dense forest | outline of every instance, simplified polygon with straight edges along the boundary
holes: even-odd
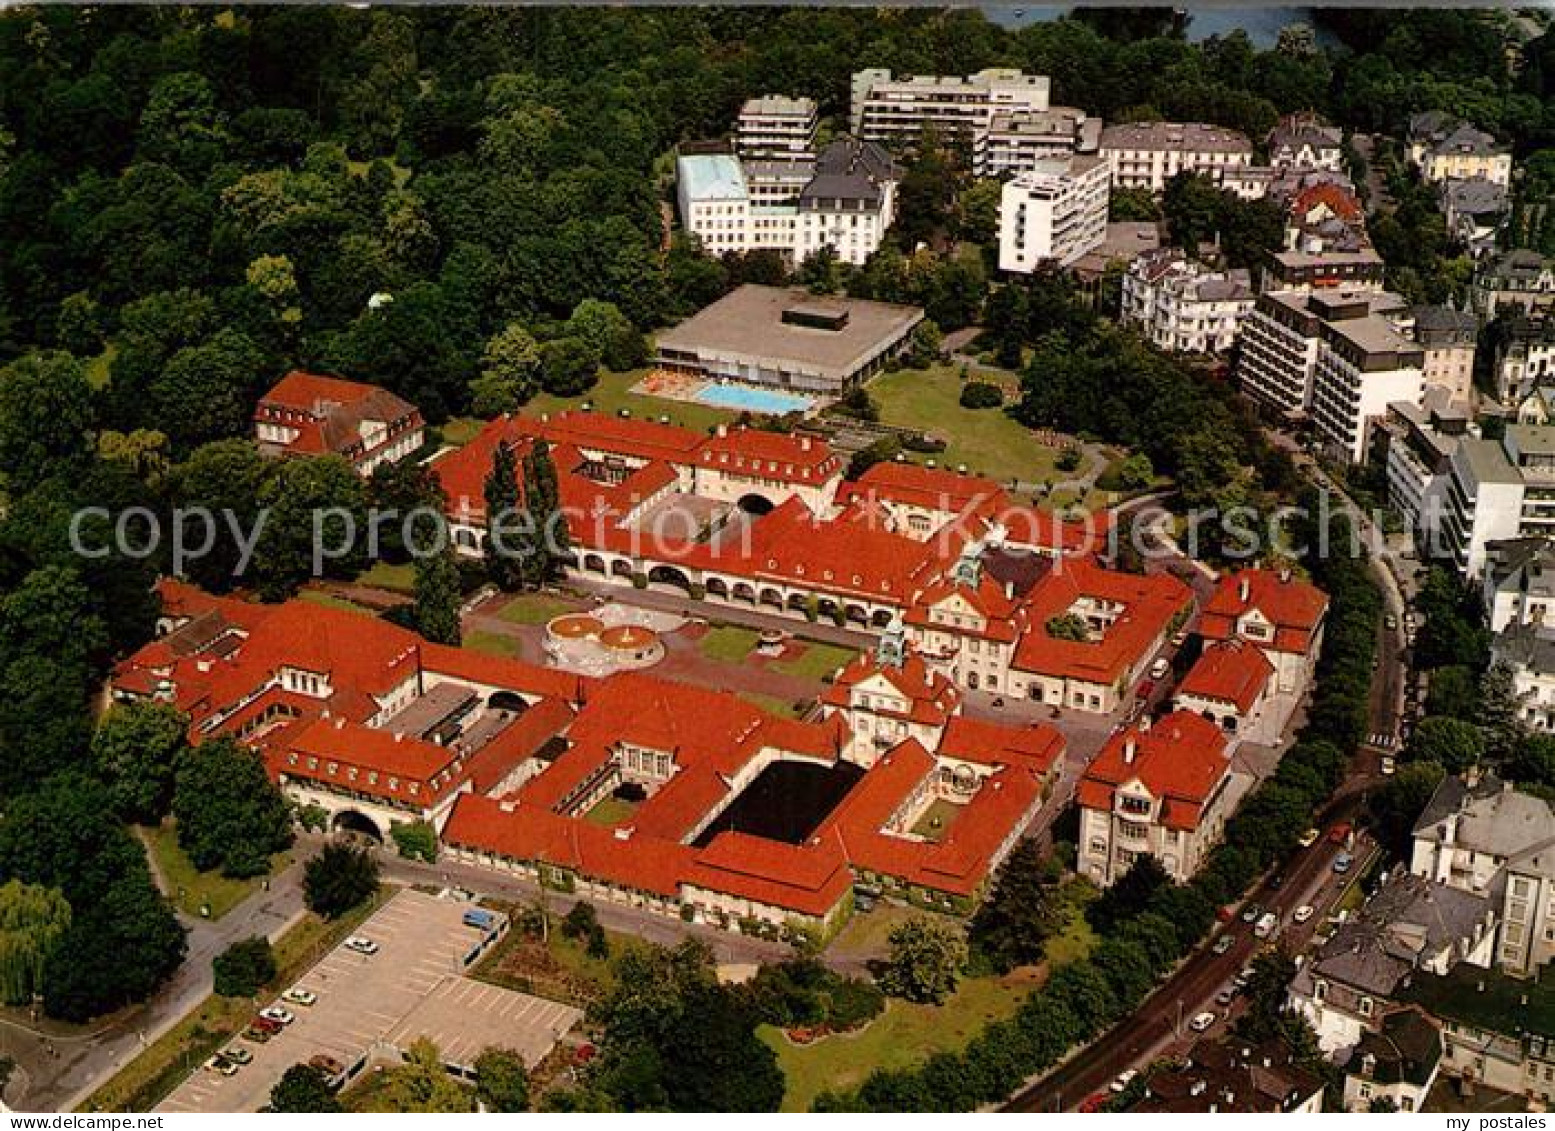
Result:
[[[1113,120],[1159,116],[1219,121],[1261,138],[1282,111],[1316,108],[1349,127],[1398,133],[1410,112],[1436,107],[1463,113],[1515,143],[1520,159],[1555,183],[1555,42],[1546,34],[1509,66],[1504,17],[1456,11],[1321,13],[1326,39],[1296,33],[1261,51],[1240,34],[1191,45],[1156,14],[1095,12],[1010,32],[972,12],[743,9],[351,9],[280,6],[265,8],[12,8],[0,14],[0,719],[0,878],[24,881],[14,907],[49,953],[30,982],[54,1015],[82,1019],[145,996],[179,964],[184,941],[123,821],[154,819],[179,804],[170,762],[145,766],[146,728],[176,747],[177,723],[139,717],[93,733],[92,699],[113,658],[151,636],[158,558],[121,551],[89,559],[72,552],[73,514],[84,505],[163,516],[173,504],[279,511],[254,568],[265,597],[285,596],[300,581],[293,537],[311,505],[422,501],[435,489],[411,470],[362,484],[329,460],[271,465],[242,441],[256,397],[288,367],[302,366],[381,383],[418,404],[432,421],[519,405],[536,385],[572,393],[587,388],[600,364],[625,369],[641,359],[642,335],[748,279],[782,278],[782,268],[757,256],[717,262],[665,229],[675,144],[724,133],[745,97],[771,91],[813,95],[840,119],[856,67],[959,74],[1002,63],[1053,76],[1054,98]],[[1015,350],[1039,348],[1020,415],[1138,442],[1198,497],[1223,501],[1254,466],[1259,489],[1284,488],[1286,468],[1262,468],[1248,423],[1162,360],[1108,353],[1111,331],[1037,283],[1001,298],[975,266],[935,254],[943,236],[977,243],[990,237],[989,193],[959,176],[953,154],[909,171],[898,234],[855,280],[859,291],[922,301],[945,327],[987,319]],[[1202,444],[1134,433],[1164,400],[1179,404]],[[252,769],[235,756],[226,775],[235,821],[274,830],[273,814],[240,812]],[[230,562],[218,552],[198,580],[230,585]],[[1118,382],[1116,402],[1079,395],[1100,380]],[[805,281],[828,284],[835,264],[804,265]]]

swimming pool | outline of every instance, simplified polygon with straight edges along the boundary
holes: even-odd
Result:
[[[796,394],[739,385],[710,382],[697,391],[694,397],[698,402],[718,407],[780,416],[792,412],[807,412],[814,404],[813,398]]]

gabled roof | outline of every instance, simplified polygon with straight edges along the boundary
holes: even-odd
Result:
[[[362,445],[358,429],[365,421],[377,421],[387,425],[420,426],[420,411],[404,399],[378,386],[293,370],[259,400],[254,416],[256,421],[271,421],[297,430],[297,436],[283,447],[293,454],[352,453]]]
[[[1365,1029],[1351,1053],[1346,1069],[1347,1074],[1387,1085],[1406,1083],[1422,1088],[1431,1082],[1442,1052],[1441,1032],[1420,1010],[1412,1007],[1393,1011],[1383,1018],[1380,1030]]]
[[[1275,632],[1271,647],[1277,651],[1305,654],[1310,650],[1315,632],[1326,614],[1329,598],[1315,586],[1289,575],[1255,567],[1223,574],[1201,615],[1200,632],[1208,640],[1230,639],[1237,631],[1237,622],[1254,609],[1273,625]]]
[[[1177,695],[1232,703],[1243,716],[1250,711],[1264,693],[1275,671],[1260,649],[1243,640],[1210,642],[1177,688]]]
[[[877,703],[871,708],[875,713],[891,715],[929,726],[942,727],[961,706],[961,694],[954,684],[943,675],[931,669],[917,652],[909,652],[900,666],[880,662],[872,653],[862,653],[845,666],[823,693],[822,700],[833,707],[846,708],[850,703],[850,689],[875,678],[883,680],[908,702],[907,710],[899,713],[886,711]]]
[[[721,429],[702,443],[697,454],[697,466],[716,470],[746,474],[780,482],[819,485],[841,474],[841,461],[824,441],[815,438],[742,427],[731,429]]]
[[[1160,822],[1170,828],[1191,830],[1197,827],[1203,809],[1230,771],[1225,736],[1217,725],[1192,712],[1174,711],[1152,725],[1136,724],[1111,736],[1079,782],[1077,800],[1081,807],[1112,811],[1115,789],[1137,780],[1161,806]]]

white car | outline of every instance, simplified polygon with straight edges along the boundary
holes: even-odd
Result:
[[[1154,661],[1149,670],[1149,677],[1154,680],[1159,680],[1165,677],[1171,668],[1169,662],[1164,656]]]
[[[1217,1021],[1217,1015],[1210,1011],[1203,1011],[1193,1017],[1189,1024],[1190,1029],[1195,1032],[1202,1033],[1208,1030]]]
[[[346,948],[364,955],[374,955],[380,950],[379,944],[368,938],[361,936],[354,936],[347,939],[344,944]]]
[[[1305,848],[1309,847],[1316,842],[1321,834],[1319,830],[1315,828],[1310,828],[1303,833],[1298,842],[1301,847]]]
[[[1307,922],[1315,914],[1315,909],[1310,905],[1301,905],[1293,912],[1293,919],[1295,923],[1300,924]]]
[[[236,1074],[239,1069],[239,1065],[219,1054],[210,1057],[203,1065],[204,1070],[218,1073],[224,1076],[231,1076]]]
[[[290,1011],[280,1006],[270,1006],[260,1011],[260,1016],[279,1025],[290,1025],[295,1019],[295,1015]]]
[[[1133,1069],[1128,1069],[1118,1075],[1110,1084],[1110,1090],[1114,1093],[1122,1093],[1128,1086],[1138,1075],[1138,1071]]]
[[[313,1006],[318,1000],[316,992],[300,987],[293,987],[285,992],[282,996],[287,1003],[305,1007]]]

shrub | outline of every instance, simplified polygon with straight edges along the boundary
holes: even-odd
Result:
[[[391,825],[390,834],[401,856],[405,858],[422,860],[430,863],[435,861],[438,853],[438,844],[435,830],[424,821],[419,820]]]
[[[376,892],[378,883],[378,863],[367,850],[339,842],[331,842],[305,864],[304,881],[305,898],[310,909],[328,919],[338,918],[369,898]]]
[[[960,392],[959,403],[964,408],[976,410],[1002,407],[1005,395],[997,385],[985,382],[972,381],[963,385]]]
[[[213,959],[214,988],[216,993],[225,997],[251,997],[276,977],[277,967],[273,951],[268,940],[261,936],[254,936],[234,943]]]

